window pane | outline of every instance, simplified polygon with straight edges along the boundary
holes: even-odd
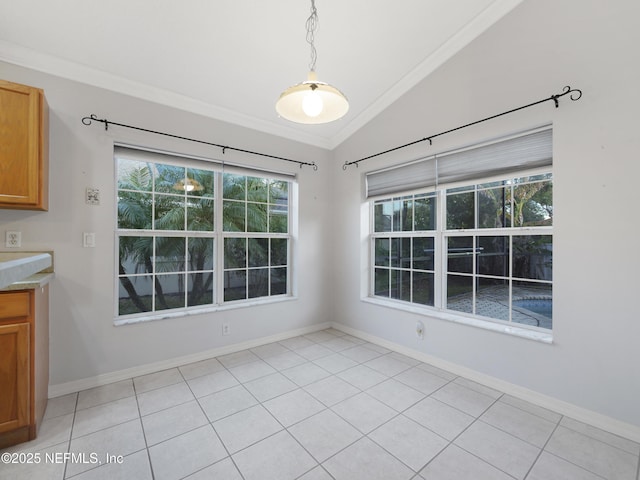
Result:
[[[401,243],[401,238],[390,238],[390,244],[391,248],[390,257],[391,267],[400,267],[401,257],[402,254],[401,249],[402,248]]]
[[[409,302],[411,301],[411,296],[412,282],[411,275],[412,277],[411,271],[407,270],[402,270],[398,272],[400,279],[400,284],[401,288],[400,297],[401,300]]]
[[[245,201],[246,199],[246,176],[236,175],[226,173],[223,176],[223,199],[233,199]]]
[[[417,303],[423,305],[434,306],[434,275],[431,273],[417,272],[413,271],[413,303]]]
[[[156,237],[155,242],[155,272],[175,272],[186,270],[185,259],[185,237]]]
[[[161,275],[156,275],[155,286],[155,310],[161,310],[177,308],[183,308],[185,305],[185,292],[184,288],[185,276],[184,274],[165,274]]]
[[[448,237],[447,243],[448,247],[447,255],[448,259],[448,271],[452,272],[469,273],[473,273],[473,237],[467,236],[469,237]]]
[[[226,238],[224,241],[224,269],[241,268],[246,268],[246,257],[247,253],[246,248],[246,239],[242,238]]]
[[[375,275],[374,282],[374,294],[378,296],[389,297],[389,269],[376,268],[374,275]]]
[[[267,232],[267,211],[268,205],[260,203],[247,203],[247,232]]]
[[[505,236],[483,236],[477,238],[477,274],[505,277],[509,277],[509,237]]]
[[[119,289],[119,300],[118,315],[126,315],[138,313],[149,312],[152,310],[152,276],[148,275],[144,276],[122,276],[119,278],[120,282]]]
[[[246,226],[246,202],[228,201],[225,200],[223,204],[223,228],[225,232],[245,232]]]
[[[401,222],[401,231],[413,231],[413,217],[414,205],[412,197],[406,197],[402,199]]]
[[[473,277],[469,276],[447,275],[447,303],[446,308],[452,310],[468,313],[473,313]]]
[[[187,302],[187,306],[192,306],[212,304],[213,302],[213,272],[190,273],[187,277],[188,281]]]
[[[476,314],[496,319],[507,321],[509,320],[509,279],[498,279],[478,277],[476,285]]]
[[[402,203],[399,198],[394,200],[392,206],[393,207],[392,230],[393,232],[401,231],[401,223]]]
[[[390,239],[384,238],[377,238],[374,240],[375,248],[375,266],[390,266]]]
[[[224,301],[241,300],[247,298],[246,293],[246,280],[247,282],[246,270],[241,270],[237,271],[228,271],[224,273]]]
[[[495,188],[495,189],[478,190],[478,228],[501,228],[510,226],[510,218],[508,214],[510,210],[510,201],[507,195],[507,189],[503,188]]]
[[[376,202],[374,205],[374,232],[390,232],[392,228],[392,202],[386,201],[388,202]]]
[[[184,196],[170,195],[155,195],[155,229],[164,230],[185,230],[185,200]]]
[[[152,273],[153,269],[151,259],[153,255],[153,237],[137,237],[121,236],[119,240],[119,274],[126,274]]]
[[[206,196],[213,197],[214,191],[214,172],[209,170],[187,168],[187,179],[191,180],[191,182],[187,182],[185,190],[189,196],[198,197]]]
[[[214,244],[214,240],[211,238],[197,238],[188,238],[188,260],[189,264],[188,267],[190,271],[213,270]]]
[[[118,172],[118,176],[117,180],[118,184],[118,189],[122,189],[151,192],[152,188],[152,173],[149,164],[142,162],[119,158],[117,166]]]
[[[264,297],[269,295],[269,268],[261,268],[259,269],[252,269],[248,271],[248,298]]]
[[[524,324],[537,326],[543,328],[552,329],[552,284],[517,281],[513,281],[513,309],[512,318],[513,322]]]
[[[155,164],[155,170],[156,174],[154,179],[155,183],[155,191],[163,193],[185,193],[185,187],[186,169],[183,167],[174,166],[162,164]]]
[[[268,266],[269,256],[269,239],[265,238],[248,238],[248,266],[253,267]]]
[[[436,226],[436,198],[433,196],[417,195],[414,202],[415,208],[415,220],[414,231],[420,231],[435,230]]]
[[[212,197],[196,196],[187,200],[187,230],[192,231],[214,231],[214,202]]]
[[[431,237],[413,237],[413,264],[412,268],[422,270],[434,270],[434,239]]]
[[[467,192],[465,193],[447,194],[446,214],[447,222],[446,229],[470,229],[474,228],[475,224],[474,220],[475,212],[474,192]]]
[[[254,177],[247,177],[247,200],[250,201],[265,203],[268,201],[269,193],[269,180],[264,178]]]
[[[288,210],[286,206],[276,205],[269,205],[269,232],[274,233],[288,233]]]
[[[142,193],[123,191],[118,191],[118,228],[123,229],[152,229],[152,210],[153,198],[151,194],[147,193]]]
[[[409,302],[411,301],[411,272],[403,270],[390,270],[391,280],[391,290],[390,297],[392,298]]]
[[[514,212],[515,216],[514,221],[514,226],[532,226],[551,225],[553,212],[552,189],[552,184],[549,180],[545,182],[541,182],[522,184],[518,184],[514,186]]]
[[[521,235],[519,236],[513,236],[513,277],[519,278],[552,281],[552,237],[549,235]]]
[[[270,265],[274,266],[283,265],[287,265],[288,261],[288,239],[271,239],[271,254]]]
[[[271,295],[282,295],[287,293],[287,268],[271,268]]]
[[[276,203],[280,205],[288,205],[288,190],[289,184],[285,181],[276,180],[272,180],[269,186],[269,203]]]
[[[411,268],[411,238],[407,237],[399,238],[400,242],[400,268]]]

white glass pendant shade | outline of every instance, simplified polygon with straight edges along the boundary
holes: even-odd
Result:
[[[347,99],[338,89],[326,83],[317,81],[315,72],[309,72],[308,80],[288,88],[281,95],[276,104],[276,111],[282,117],[293,122],[307,124],[318,124],[327,123],[341,118],[348,112],[349,106]]]

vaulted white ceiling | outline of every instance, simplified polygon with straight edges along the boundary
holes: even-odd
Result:
[[[522,1],[514,0],[316,0],[319,18],[315,42],[318,54],[317,67],[318,78],[339,88],[349,98],[350,110],[342,120],[324,125],[298,125],[278,117],[273,106],[284,88],[306,79],[310,57],[306,36],[305,22],[310,12],[310,0],[54,0],[0,0],[0,60],[131,95],[324,148],[334,148]]]

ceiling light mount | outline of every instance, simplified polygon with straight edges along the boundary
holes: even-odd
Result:
[[[317,53],[314,42],[318,19],[317,10],[315,6],[315,0],[311,0],[311,13],[306,22],[307,33],[306,38],[310,46],[311,59],[309,66],[309,72],[307,80],[286,89],[281,95],[276,104],[276,111],[282,117],[293,122],[305,124],[320,124],[334,121],[342,117],[348,112],[349,106],[347,99],[338,89],[324,82],[318,81],[315,71]]]

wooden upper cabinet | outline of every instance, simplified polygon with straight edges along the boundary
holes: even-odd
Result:
[[[48,107],[43,90],[36,88],[0,80],[0,208],[48,210]]]

